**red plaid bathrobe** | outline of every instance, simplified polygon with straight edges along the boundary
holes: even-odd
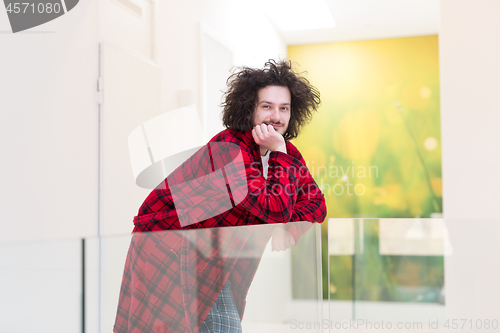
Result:
[[[256,228],[251,225],[299,221],[322,222],[327,214],[323,195],[307,169],[300,153],[290,142],[286,143],[287,153],[271,152],[267,180],[262,175],[262,166],[259,147],[255,142],[250,132],[243,133],[228,129],[221,132],[173,172],[146,198],[134,220],[135,228],[124,271],[114,332],[197,332],[218,296],[227,279],[231,279],[232,289],[240,317],[243,315],[246,294],[256,271],[262,252],[270,237],[270,229],[264,226]],[[291,233],[297,241],[311,224],[288,223],[279,225]],[[243,226],[239,228],[216,228],[228,226]]]

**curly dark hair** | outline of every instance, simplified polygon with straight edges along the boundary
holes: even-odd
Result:
[[[252,130],[253,126],[253,113],[256,107],[258,90],[268,86],[283,86],[289,89],[291,96],[291,114],[288,127],[283,136],[287,141],[297,137],[301,128],[312,118],[313,112],[317,110],[321,102],[319,90],[311,85],[308,80],[292,70],[290,61],[279,61],[269,60],[265,65],[263,69],[259,69],[244,67],[238,69],[228,78],[227,83],[228,89],[224,95],[224,101],[221,106],[223,107],[223,125],[228,128],[243,132]]]

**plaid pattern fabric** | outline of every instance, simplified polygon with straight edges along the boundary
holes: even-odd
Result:
[[[209,313],[200,328],[199,333],[241,333],[242,329],[238,311],[236,307],[231,287],[231,281],[228,280],[221,291]]]
[[[133,235],[125,267],[114,332],[197,332],[226,282],[231,279],[234,294],[238,295],[235,301],[239,313],[243,313],[245,296],[258,266],[261,255],[270,236],[271,230],[269,225],[257,228],[250,226],[235,228],[211,228],[180,231],[166,231],[137,233]]]
[[[253,229],[243,227],[259,224],[278,223],[292,234],[297,242],[302,234],[308,230],[310,224],[286,223],[290,221],[322,222],[326,215],[326,208],[323,195],[310,174],[301,155],[291,143],[287,143],[287,153],[270,152],[268,178],[263,177],[259,146],[254,141],[250,132],[242,133],[227,129],[221,132],[171,174],[146,198],[134,220],[134,234],[125,265],[114,332],[198,332],[224,285],[230,278],[236,306],[241,319],[244,311],[246,294],[258,266],[262,252],[270,236],[270,232],[257,232]],[[179,216],[190,223],[182,225]],[[216,228],[229,226],[240,226],[240,228]],[[253,253],[250,257],[242,254]]]

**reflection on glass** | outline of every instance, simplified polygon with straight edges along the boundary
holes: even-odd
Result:
[[[246,332],[273,332],[277,329],[283,332],[292,331],[299,322],[317,323],[318,332],[321,319],[321,270],[317,229],[311,222],[291,222],[287,224],[213,228],[137,233],[133,234],[124,270],[114,329],[115,332],[148,331],[173,332],[197,332],[203,329],[219,296],[225,293],[232,293],[235,305],[236,322],[243,318],[242,325]],[[304,274],[291,276],[298,268],[292,268],[291,251],[271,252],[272,235],[276,228],[284,228],[298,240],[293,249],[299,259],[294,262]],[[216,304],[220,312],[226,305]],[[301,300],[295,300],[294,295],[300,295]]]
[[[329,289],[332,302],[331,316],[338,319],[360,319],[395,320],[407,317],[413,319],[444,318],[444,255],[449,246],[446,230],[443,220],[437,219],[329,219],[329,262],[330,266]]]

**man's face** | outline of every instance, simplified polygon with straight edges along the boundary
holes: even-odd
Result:
[[[286,132],[289,122],[291,114],[291,95],[289,90],[287,87],[279,86],[266,86],[266,87],[259,89],[257,93],[257,103],[253,115],[253,126],[262,124],[263,123],[272,125],[276,131],[282,135]]]

